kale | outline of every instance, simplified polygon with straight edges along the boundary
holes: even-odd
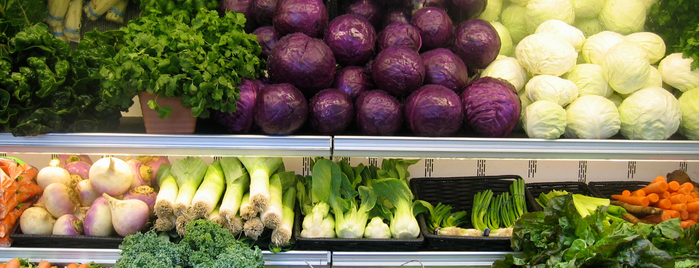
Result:
[[[159,236],[156,232],[152,230],[145,233],[139,233],[125,237],[119,247],[121,251],[121,256],[115,264],[115,268],[148,267],[173,267],[224,268],[228,267],[259,268],[264,267],[264,262],[261,250],[257,247],[252,248],[244,242],[239,240],[225,228],[218,224],[204,219],[198,219],[187,224],[185,228],[185,235],[176,241],[172,241],[168,235],[164,234]]]
[[[600,206],[597,211],[584,218],[577,213],[573,201],[572,194],[554,197],[550,200],[543,212],[528,212],[515,222],[511,246],[516,251],[522,251],[522,254],[507,254],[505,259],[496,261],[492,267],[642,267],[688,267],[696,264],[699,253],[697,246],[699,235],[696,227],[685,230],[681,228],[679,219],[673,219],[654,225],[642,223],[634,224],[613,218],[606,212],[607,206]]]

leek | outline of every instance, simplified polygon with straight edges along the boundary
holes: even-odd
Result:
[[[174,215],[174,206],[178,193],[178,186],[176,180],[170,171],[170,166],[166,165],[162,165],[160,168],[156,177],[156,181],[159,188],[158,194],[156,198],[156,202],[154,206],[154,212],[158,219],[156,221],[154,225],[154,229],[161,231],[173,230],[176,218]]]
[[[250,202],[253,207],[258,213],[264,211],[270,202],[269,181],[270,177],[276,170],[282,166],[283,162],[281,157],[241,157],[240,159],[250,175]]]
[[[219,202],[223,193],[225,186],[225,180],[221,165],[219,161],[215,161],[215,162],[207,166],[207,169],[203,179],[195,194],[192,198],[191,205],[189,209],[189,212],[193,220],[205,217],[212,212]]]
[[[175,228],[175,223],[177,218],[172,214],[171,215],[160,217],[157,218],[153,225],[153,229],[157,231],[169,231]]]
[[[282,220],[283,208],[283,204],[282,200],[284,191],[283,192],[281,180],[279,173],[275,173],[270,179],[270,202],[266,209],[260,213],[260,217],[265,227],[272,229],[276,228],[281,224]]]
[[[71,0],[68,10],[65,16],[64,25],[63,31],[68,41],[73,42],[79,42],[81,38],[80,32],[82,20],[81,8],[83,4],[84,0]]]
[[[175,209],[175,215],[179,217],[186,214],[192,201],[192,199],[201,183],[207,170],[207,165],[200,157],[186,157],[186,158],[174,161],[170,169],[170,171],[175,178],[177,182],[179,189],[174,207]]]
[[[258,214],[256,210],[255,210],[250,202],[249,193],[245,193],[242,198],[241,201],[239,214],[243,220],[249,220],[258,216]]]
[[[113,5],[108,11],[105,17],[109,21],[115,22],[118,23],[124,23],[124,14],[126,11],[129,1],[130,0],[120,0],[120,1]]]
[[[278,227],[273,230],[271,238],[272,243],[277,246],[280,247],[290,244],[295,214],[294,209],[296,201],[296,189],[292,187],[286,190],[283,195],[282,201],[283,207],[283,219],[281,223]]]
[[[254,240],[257,240],[262,233],[264,229],[264,225],[262,221],[259,217],[255,217],[251,219],[244,222],[243,228],[244,234]]]
[[[225,192],[221,201],[219,212],[222,218],[222,225],[236,235],[242,231],[242,220],[238,212],[240,208],[243,197],[249,186],[249,175],[237,158],[233,157],[225,157],[220,160],[220,162],[226,182]]]
[[[62,28],[65,15],[66,15],[69,5],[71,1],[69,0],[48,0],[48,8],[49,12],[46,20],[47,24],[52,27],[60,27]]]
[[[222,226],[223,226],[223,220],[219,212],[219,206],[216,206],[206,217],[206,219],[210,221],[218,224]]]
[[[110,8],[121,0],[92,0],[83,7],[87,17],[91,20],[96,20],[106,13]]]

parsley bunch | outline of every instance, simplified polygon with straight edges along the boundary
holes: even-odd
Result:
[[[209,109],[232,113],[236,110],[236,101],[239,97],[238,85],[243,77],[254,79],[262,75],[264,63],[259,57],[261,48],[255,35],[245,33],[243,29],[246,20],[243,14],[229,12],[220,17],[218,12],[201,9],[197,15],[190,18],[190,13],[183,10],[175,11],[170,15],[163,15],[156,11],[130,21],[126,26],[107,34],[111,38],[104,38],[104,34],[94,32],[87,35],[85,39],[96,39],[111,43],[117,52],[111,60],[98,71],[102,77],[101,87],[111,94],[110,102],[117,103],[123,102],[125,98],[133,98],[140,90],[155,94],[159,97],[181,97],[183,107],[192,107],[191,116],[204,118],[209,117]],[[171,108],[158,106],[157,100],[148,102],[149,108],[157,110],[161,119],[169,116]]]
[[[669,52],[680,52],[684,54],[684,57],[690,57],[695,60],[692,64],[692,70],[696,69],[699,65],[699,15],[699,2],[690,0],[660,0],[652,6],[646,24],[647,30],[654,32],[661,36],[666,43]]]

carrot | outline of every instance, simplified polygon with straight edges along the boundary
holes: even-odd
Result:
[[[684,182],[686,183],[681,184],[679,190],[678,188],[678,192],[682,193],[686,195],[687,195],[694,191],[694,187],[693,183],[689,182]]]
[[[67,265],[66,268],[79,268],[79,265],[76,263],[71,263]]]
[[[663,181],[659,181],[657,182],[653,182],[644,187],[638,190],[642,190],[646,193],[660,193],[668,190],[669,186],[667,182]]]
[[[664,212],[658,215],[649,215],[643,218],[644,219],[645,219],[652,222],[658,223],[671,219],[671,214],[666,211],[662,211]]]
[[[687,220],[689,217],[689,213],[685,210],[681,211],[679,211],[680,215],[680,219],[683,220]]]
[[[631,194],[634,196],[639,196],[643,197],[647,195],[645,190],[641,189],[635,191]]]
[[[689,212],[695,212],[699,211],[699,201],[692,201],[694,202],[689,202],[686,204],[688,213]]]
[[[663,198],[669,199],[671,197],[671,193],[668,191],[666,191],[662,193],[661,196]]]
[[[695,199],[699,198],[699,194],[698,196],[697,192],[693,191],[693,192],[689,194]]]
[[[20,268],[20,263],[19,259],[15,258],[7,262],[6,267],[7,268]]]
[[[643,216],[644,215],[657,215],[662,214],[663,210],[658,208],[648,206],[644,206],[634,205],[624,202],[615,200],[611,200],[609,204],[620,206],[630,213]]]
[[[680,186],[679,182],[675,181],[670,181],[672,182],[668,182],[668,190],[672,192],[676,192],[680,187]]]
[[[658,182],[660,181],[667,182],[666,178],[663,176],[658,176],[650,183]]]
[[[673,202],[668,199],[661,199],[657,202],[656,206],[659,208],[664,209],[670,209],[672,203]]]
[[[42,261],[38,264],[36,268],[50,268],[51,264],[47,261],[45,260],[43,261]]]
[[[6,268],[7,264],[5,263],[0,263],[0,268]]]
[[[686,204],[681,204],[682,203],[678,204],[672,204],[670,209],[678,211],[686,211],[687,207]]]
[[[647,197],[633,196],[613,195],[611,197],[618,200],[631,204],[635,205],[648,206],[650,202],[648,198]]]
[[[652,194],[648,194],[647,197],[648,197],[651,204],[656,203],[658,202],[660,198],[657,193],[650,193]]]
[[[91,267],[87,264],[84,263],[80,265],[79,264],[78,268],[89,268]]]
[[[632,194],[630,190],[624,190],[623,192],[622,190],[622,195],[625,196],[631,196]]]
[[[699,222],[699,212],[690,212],[688,216],[688,219],[694,220]]]
[[[672,218],[680,218],[680,212],[675,210],[670,209],[666,209],[665,211],[664,209],[665,213],[667,213]]]
[[[681,221],[681,228],[687,228],[692,226],[696,224],[697,222],[693,220],[685,220]]]
[[[670,197],[670,201],[674,204],[685,204],[687,203],[687,199],[685,195],[683,194],[678,194]]]

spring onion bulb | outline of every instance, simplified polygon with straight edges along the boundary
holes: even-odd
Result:
[[[81,38],[80,32],[82,20],[82,16],[81,7],[83,6],[84,0],[71,0],[68,10],[65,16],[64,23],[64,27],[63,31],[68,41],[73,42],[79,42]]]
[[[124,15],[126,11],[129,1],[130,0],[121,0],[115,4],[110,8],[105,16],[108,21],[110,21],[118,23],[124,23]]]

